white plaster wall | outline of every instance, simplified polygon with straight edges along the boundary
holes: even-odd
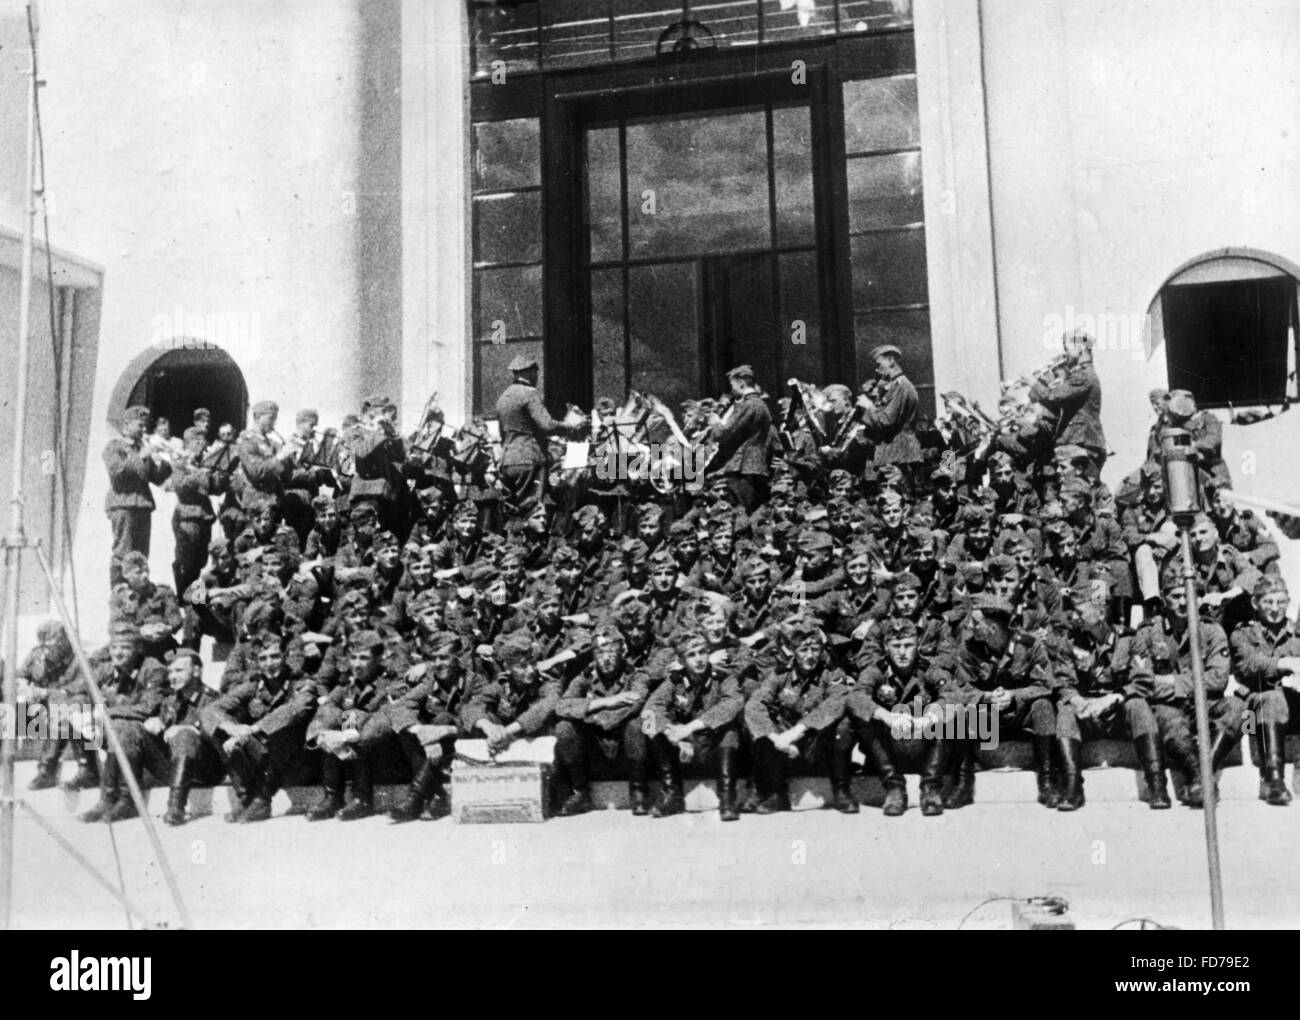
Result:
[[[1202,252],[1233,246],[1256,248],[1297,262],[1300,244],[1300,4],[1195,0],[1172,3],[1129,0],[981,0],[992,177],[992,201],[1004,360],[1010,375],[1033,368],[1053,356],[1042,340],[1055,323],[1049,316],[1110,316],[1118,349],[1098,351],[1096,364],[1104,386],[1103,422],[1115,454],[1106,471],[1112,482],[1140,462],[1149,420],[1146,392],[1166,383],[1165,351],[1124,344],[1118,323],[1141,319],[1165,279]],[[1300,500],[1300,474],[1294,470],[1300,411],[1262,427],[1229,429],[1224,442],[1243,490],[1262,485],[1273,497]],[[1256,450],[1258,474],[1249,477],[1236,469],[1244,448]]]
[[[42,7],[43,98],[53,240],[105,266],[98,366],[91,418],[90,463],[79,526],[84,606],[106,602],[107,523],[102,511],[106,482],[97,456],[108,436],[109,395],[141,352],[179,333],[223,345],[245,373],[251,399],[274,398],[287,410],[313,404],[334,424],[373,388],[397,389],[400,382],[400,232],[398,184],[398,5],[368,0],[283,0],[275,3],[223,0],[181,5],[167,0],[82,0]],[[154,527],[156,577],[169,576],[170,516],[161,505]]]

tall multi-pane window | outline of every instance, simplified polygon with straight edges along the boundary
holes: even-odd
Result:
[[[475,407],[490,411],[510,360],[523,350],[537,355],[553,374],[547,392],[588,400],[643,389],[673,404],[720,387],[730,363],[753,362],[770,391],[792,376],[822,383],[869,370],[868,348],[886,342],[900,345],[927,407],[932,397],[920,148],[909,0],[542,0],[532,3],[496,3],[470,2],[472,57]],[[808,71],[791,84],[794,61]]]

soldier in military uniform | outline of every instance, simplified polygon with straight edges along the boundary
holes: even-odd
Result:
[[[572,791],[557,812],[564,817],[591,811],[589,759],[600,757],[608,763],[620,762],[628,768],[632,814],[643,815],[649,813],[648,747],[639,716],[649,692],[650,681],[644,671],[629,666],[623,634],[615,627],[603,624],[593,635],[593,664],[572,680],[557,705],[556,748],[557,772]]]
[[[236,442],[238,465],[232,478],[232,489],[244,511],[250,513],[269,502],[278,504],[283,494],[283,482],[287,458],[292,454],[275,431],[279,410],[278,403],[266,400],[257,402],[252,408],[253,426],[244,430]]]
[[[549,469],[548,436],[566,434],[571,430],[565,423],[553,419],[545,408],[537,387],[539,368],[536,358],[520,354],[508,365],[514,381],[498,397],[496,408],[502,443],[499,479],[506,496],[517,512],[526,512],[534,504],[543,500],[547,490]]]
[[[455,634],[443,633],[432,637],[423,651],[428,660],[413,667],[406,675],[408,687],[403,697],[385,710],[413,772],[413,779],[405,797],[389,814],[396,823],[418,819],[428,806],[429,815],[435,819],[448,815],[450,807],[444,792],[456,739],[467,733],[461,722],[469,702],[470,692],[479,682],[464,665],[462,640]]]
[[[1232,490],[1209,483],[1207,487],[1208,513],[1217,528],[1223,542],[1241,552],[1257,570],[1273,574],[1279,574],[1278,560],[1280,553],[1277,543],[1265,523],[1249,509],[1238,509],[1228,494]]]
[[[1093,338],[1083,331],[1071,331],[1064,335],[1062,341],[1065,358],[1065,370],[1053,379],[1041,378],[1029,389],[1029,399],[1040,404],[1056,415],[1055,442],[1057,447],[1073,444],[1087,451],[1090,459],[1089,478],[1097,478],[1108,455],[1108,449],[1100,418],[1102,402],[1101,384],[1093,365]]]
[[[1141,622],[1129,646],[1128,681],[1152,706],[1168,763],[1181,771],[1187,780],[1185,800],[1191,807],[1201,807],[1203,796],[1199,759],[1193,740],[1196,723],[1187,599],[1181,563],[1176,561],[1165,568],[1162,575],[1162,613]],[[1227,692],[1230,676],[1229,644],[1222,627],[1206,618],[1197,622],[1211,727],[1213,767],[1217,769],[1229,752],[1240,741],[1244,703]]]
[[[175,593],[169,586],[156,584],[150,581],[148,560],[143,553],[133,552],[122,559],[122,582],[113,589],[110,602],[110,623],[123,620],[136,624],[142,634],[145,655],[162,661],[178,646],[172,636],[183,624],[183,614]]]
[[[1285,782],[1286,754],[1286,735],[1300,732],[1300,632],[1286,616],[1289,600],[1287,585],[1278,575],[1266,574],[1257,583],[1253,592],[1255,619],[1236,628],[1231,637],[1233,676],[1248,691],[1244,702],[1256,721],[1261,780],[1260,798],[1274,806],[1286,806],[1292,799]]]
[[[725,822],[739,819],[736,797],[739,739],[738,725],[744,702],[738,678],[729,667],[711,662],[709,638],[693,626],[675,631],[671,644],[677,656],[666,675],[647,700],[640,717],[661,782],[661,796],[650,812],[655,817],[665,817],[685,811],[682,767],[683,763],[716,764],[720,818]]]
[[[1053,697],[1063,678],[1054,667],[1044,646],[1031,638],[1012,634],[1011,622],[1016,610],[1007,600],[983,592],[974,597],[964,639],[939,656],[931,668],[943,698],[957,705],[977,705],[977,711],[990,716],[988,729],[1002,739],[1028,738],[1032,744],[1039,803],[1052,810],[1058,807],[1060,800],[1054,777],[1054,751],[1056,719]],[[960,807],[973,801],[974,773],[964,769],[958,772],[958,782],[945,801],[945,807]]]
[[[1178,543],[1177,529],[1165,508],[1163,475],[1159,463],[1148,461],[1140,467],[1138,486],[1134,500],[1122,510],[1120,519],[1122,536],[1129,550],[1145,614],[1149,616],[1158,610],[1160,587],[1160,563]]]
[[[771,414],[755,382],[754,369],[748,365],[739,365],[727,373],[734,401],[724,418],[713,413],[709,417],[709,440],[716,444],[716,450],[705,472],[723,476],[733,500],[748,513],[767,500],[769,480],[769,453]]]
[[[111,626],[108,660],[97,665],[95,680],[103,696],[107,718],[95,724],[111,726],[135,776],[143,775],[145,769],[166,774],[166,761],[161,749],[151,739],[151,734],[145,727],[146,721],[157,715],[167,690],[165,668],[157,660],[146,657],[139,627],[124,619]],[[139,813],[126,787],[116,755],[108,754],[101,774],[100,799],[96,805],[79,816],[82,822],[119,821],[135,817]],[[76,695],[83,700],[88,700],[89,694],[83,690]]]
[[[150,550],[151,516],[156,504],[150,489],[150,485],[161,485],[171,475],[171,463],[155,449],[145,445],[143,440],[150,414],[146,407],[134,406],[124,410],[119,423],[121,435],[110,440],[102,453],[111,483],[106,498],[106,510],[112,530],[113,544],[110,568],[110,585],[115,586],[122,580],[121,563],[129,552],[139,552],[147,558]]]
[[[1119,636],[1107,625],[1103,611],[1096,603],[1084,603],[1070,616],[1069,638],[1072,654],[1071,666],[1057,695],[1057,735],[1062,789],[1059,810],[1072,811],[1081,808],[1085,801],[1080,762],[1082,741],[1111,738],[1132,740],[1149,792],[1149,807],[1154,810],[1170,808],[1163,750],[1155,717],[1148,702],[1129,679],[1124,668],[1129,653],[1130,635]],[[1120,669],[1112,669],[1112,662],[1119,659]]]
[[[885,788],[884,816],[901,816],[907,809],[906,783],[898,764],[895,737],[924,739],[925,753],[922,770],[920,808],[924,817],[943,814],[942,781],[947,768],[949,746],[943,726],[946,708],[940,697],[938,681],[931,674],[929,662],[920,654],[917,625],[911,620],[902,616],[891,618],[881,626],[885,656],[866,665],[846,700],[846,711],[857,743],[862,747]],[[849,812],[857,811],[855,800]]]
[[[843,672],[832,665],[827,654],[825,635],[812,617],[799,617],[788,620],[781,634],[785,661],[769,671],[745,706],[744,721],[752,739],[760,799],[755,813],[766,814],[790,810],[787,781],[788,763],[797,762],[808,768],[830,774],[834,808],[848,814],[858,810],[850,788],[852,732],[845,714],[845,701],[852,682]]]
[[[872,349],[876,382],[871,388],[875,396],[868,400],[862,418],[867,436],[875,442],[872,478],[887,464],[900,469],[905,491],[911,494],[914,473],[922,461],[921,447],[915,429],[918,401],[916,388],[903,372],[901,351],[895,345],[882,345]]]
[[[1237,625],[1250,616],[1250,595],[1259,579],[1260,572],[1245,555],[1221,541],[1217,527],[1207,513],[1201,513],[1195,517],[1189,530],[1191,552],[1198,584],[1202,593],[1201,606],[1203,614],[1221,625],[1229,636]],[[1166,558],[1165,567],[1171,567],[1182,562],[1181,549],[1176,549]]]
[[[41,706],[48,720],[51,704],[59,705],[68,701],[68,693],[80,691],[83,687],[73,649],[63,624],[56,620],[47,620],[40,625],[37,633],[38,645],[29,654],[17,672],[19,701],[32,706]],[[65,748],[70,744],[81,765],[78,775],[64,786],[70,791],[93,788],[99,785],[98,759],[94,751],[86,751],[81,741],[60,736],[51,725],[47,738],[47,746],[39,762],[36,775],[27,789],[37,791],[58,786],[61,757]]]
[[[216,519],[211,500],[222,491],[224,480],[222,473],[207,468],[202,461],[204,436],[187,434],[185,455],[174,461],[171,483],[177,502],[172,522],[174,540],[173,577],[176,593],[184,593],[199,576],[207,560],[213,525]]]
[[[199,713],[202,732],[218,744],[235,794],[235,805],[226,818],[226,822],[257,823],[271,817],[271,800],[293,770],[302,766],[306,754],[303,748],[306,730],[317,706],[314,683],[291,668],[285,657],[286,637],[266,632],[257,646],[257,672],[246,681],[235,685]]]
[[[349,503],[352,508],[367,502],[375,507],[379,526],[395,534],[404,541],[414,520],[414,497],[405,480],[403,469],[406,459],[405,447],[395,425],[396,405],[389,397],[377,396],[363,401],[361,421],[343,433],[342,440],[351,454],[354,472],[349,491]]]
[[[461,717],[462,732],[468,735],[481,735],[487,740],[489,752],[500,752],[517,739],[527,739],[547,733],[555,721],[555,711],[562,693],[560,680],[553,674],[538,672],[539,659],[549,658],[528,634],[517,631],[497,638],[493,648],[494,676],[482,675],[475,678]]]
[[[348,644],[349,676],[320,699],[306,734],[307,747],[322,751],[322,798],[308,814],[309,822],[336,818],[345,822],[373,815],[373,775],[377,761],[387,753],[391,757],[397,753],[397,731],[385,707],[405,697],[409,682],[387,671],[384,665],[385,642],[377,631],[365,630],[350,637]],[[344,772],[351,781],[351,799],[344,803]]]
[[[202,676],[203,663],[198,653],[190,649],[181,649],[174,654],[167,668],[169,690],[156,715],[145,722],[145,729],[155,742],[161,740],[169,766],[168,780],[169,792],[164,822],[172,826],[182,825],[187,820],[186,809],[190,790],[195,785],[211,786],[221,782],[224,772],[219,748],[213,740],[201,731],[201,712],[217,699],[217,694],[204,684]]]

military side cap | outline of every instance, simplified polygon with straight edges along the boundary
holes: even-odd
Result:
[[[396,405],[392,398],[385,395],[375,395],[365,399],[362,404],[362,412],[378,409],[396,409]]]
[[[537,658],[537,650],[533,640],[527,631],[517,630],[498,637],[494,644],[494,658],[503,665],[510,666],[532,661]]]
[[[142,635],[138,626],[134,623],[128,620],[120,620],[111,625],[110,631],[110,639],[140,640]]]
[[[52,638],[61,634],[66,637],[68,633],[63,627],[63,624],[57,620],[47,620],[36,628],[36,641],[48,641]]]
[[[134,421],[139,420],[148,421],[151,415],[149,409],[143,406],[136,405],[126,408],[121,417],[122,422]]]
[[[297,412],[295,418],[295,423],[303,424],[308,422],[315,423],[319,422],[319,414],[317,410],[310,408],[304,408]]]
[[[149,565],[148,558],[141,552],[137,550],[133,550],[123,557],[121,562],[121,566],[123,570],[130,568],[144,568],[147,572]]]
[[[782,629],[785,639],[791,647],[796,646],[809,639],[814,639],[824,644],[826,640],[826,636],[815,618],[808,616],[794,616],[785,621]]]
[[[376,630],[365,629],[357,632],[349,638],[349,647],[359,649],[375,651],[384,647],[384,639]]]
[[[744,563],[741,568],[741,577],[748,577],[761,574],[767,576],[772,572],[773,568],[772,564],[760,557],[755,556]]]
[[[1062,482],[1059,489],[1060,495],[1078,498],[1087,502],[1091,502],[1092,496],[1092,489],[1088,482],[1080,478],[1070,478]]]
[[[918,630],[914,621],[906,617],[892,617],[887,622],[884,629],[886,639],[913,637],[917,636]]]
[[[349,510],[349,517],[353,520],[362,520],[370,518],[378,518],[377,510],[373,503],[366,502],[360,502],[351,506]]]
[[[613,621],[620,627],[643,626],[650,622],[651,614],[651,607],[644,602],[633,598],[620,603],[613,611],[611,615]]]
[[[988,559],[986,567],[989,573],[1001,577],[1018,570],[1018,563],[1009,555],[1002,554],[993,556]]]
[[[523,372],[538,366],[538,362],[535,356],[531,355],[520,354],[513,358],[508,367],[508,370],[513,373]]]
[[[1254,598],[1259,599],[1278,593],[1288,595],[1288,590],[1285,580],[1279,575],[1263,574],[1252,591]]]
[[[447,651],[454,655],[458,655],[462,650],[462,641],[459,635],[450,631],[443,631],[429,637],[425,642],[425,649],[431,654],[437,652]]]
[[[621,549],[622,556],[626,562],[634,565],[646,562],[650,554],[649,548],[646,543],[638,539],[634,539],[625,542]]]
[[[1085,460],[1089,460],[1089,454],[1084,448],[1076,444],[1064,444],[1057,447],[1054,452],[1055,459],[1059,461],[1067,461],[1071,462]]]
[[[755,377],[754,368],[747,364],[742,364],[734,367],[726,373],[728,378],[734,378],[747,379],[752,381]]]
[[[649,564],[652,571],[660,569],[670,569],[676,572],[677,566],[676,561],[671,553],[664,549],[659,549],[649,556]]]
[[[1150,460],[1143,463],[1140,469],[1141,477],[1144,481],[1150,481],[1155,479],[1161,477],[1162,471],[1160,464],[1155,461]]]
[[[901,351],[897,346],[890,344],[876,346],[870,350],[870,355],[873,359],[882,356],[888,356],[896,358],[901,358]]]
[[[904,571],[893,578],[891,587],[893,591],[910,590],[915,590],[919,591],[922,587],[922,583],[918,575],[910,571]]]
[[[211,415],[211,411],[205,407],[200,407],[195,409],[192,416],[194,421],[197,421],[210,419]]]
[[[1014,609],[1007,599],[987,593],[980,593],[972,600],[972,607],[987,616],[993,616],[1009,621],[1014,614]]]
[[[278,414],[279,408],[276,402],[268,400],[263,400],[254,404],[252,408],[252,414],[256,416],[264,414]]]
[[[599,508],[589,504],[578,509],[573,515],[573,521],[581,527],[586,527],[593,524],[605,524],[605,518]]]
[[[1182,418],[1189,418],[1197,412],[1196,400],[1190,391],[1179,389],[1169,392],[1167,408],[1169,414]]]
[[[673,540],[680,540],[686,538],[696,538],[695,529],[689,521],[679,519],[674,521],[669,529],[669,537]]]
[[[556,548],[551,555],[551,567],[556,568],[564,567],[569,568],[581,565],[581,558],[577,550],[567,545],[563,545]]]
[[[833,537],[827,532],[816,529],[806,531],[799,537],[799,546],[806,551],[812,551],[826,549],[832,549],[834,545]]]
[[[311,504],[313,510],[318,514],[322,513],[328,510],[333,510],[337,509],[335,499],[328,495],[318,495],[312,499]]]
[[[376,550],[384,548],[400,546],[400,542],[396,535],[386,529],[377,533],[372,540],[372,548]]]

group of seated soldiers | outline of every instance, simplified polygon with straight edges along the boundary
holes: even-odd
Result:
[[[411,486],[405,519],[370,500],[324,494],[297,501],[289,524],[280,498],[249,501],[241,515],[226,515],[200,574],[181,595],[151,580],[143,554],[126,555],[113,593],[109,646],[90,657],[112,726],[137,777],[171,788],[165,822],[183,824],[190,787],[229,780],[236,796],[229,822],[265,821],[281,787],[316,782],[322,789],[307,818],[353,820],[373,814],[377,776],[409,784],[390,816],[398,822],[447,814],[449,773],[459,740],[481,739],[494,754],[538,737],[553,737],[553,810],[563,817],[591,810],[593,778],[626,777],[633,815],[668,816],[684,811],[684,774],[715,778],[721,819],[789,810],[788,779],[797,774],[829,776],[834,809],[859,812],[851,786],[856,748],[883,785],[885,816],[908,809],[904,768],[920,767],[920,812],[933,816],[974,802],[977,746],[985,736],[1031,744],[1039,804],[1067,812],[1084,806],[1081,742],[1109,737],[1132,742],[1155,810],[1171,807],[1166,769],[1181,772],[1183,801],[1199,807],[1205,781],[1196,752],[1186,570],[1164,507],[1160,466],[1150,460],[1114,495],[1098,480],[1085,451],[1065,445],[1031,460],[1006,447],[977,462],[947,453],[904,478],[898,470],[811,472],[776,459],[768,500],[747,514],[719,483],[607,512],[593,502],[521,506],[502,529],[484,532],[485,508],[446,485]],[[1216,769],[1246,732],[1258,745],[1263,801],[1286,805],[1285,736],[1300,728],[1300,642],[1268,529],[1221,494],[1227,478],[1205,470],[1206,511],[1191,526],[1192,572],[1200,594],[1199,631]],[[32,787],[53,787],[68,744],[80,763],[65,788],[101,790],[84,820],[125,820],[137,813],[113,754],[101,770],[88,733],[51,743]],[[65,629],[51,622],[19,673],[26,700],[51,705],[88,699]],[[205,684],[200,649],[205,635],[225,657],[219,689]]]

